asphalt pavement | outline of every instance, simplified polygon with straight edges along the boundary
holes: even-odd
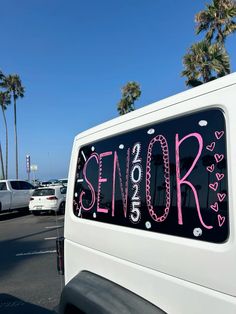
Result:
[[[56,237],[63,236],[64,224],[64,216],[56,216],[44,214],[38,216],[34,216],[30,214],[20,214],[16,212],[4,213],[0,214],[0,290],[0,313],[7,314],[46,314],[53,313],[59,302],[60,294],[64,284],[64,277],[57,273],[56,262]]]

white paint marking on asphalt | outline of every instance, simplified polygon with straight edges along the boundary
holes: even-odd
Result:
[[[64,220],[64,217],[60,217],[56,220]]]
[[[56,237],[47,237],[49,238],[44,238],[44,240],[54,240],[58,238]]]
[[[22,256],[36,255],[45,254],[49,254],[56,253],[56,250],[50,250],[46,251],[40,251],[28,252],[22,253],[24,252],[16,254],[17,257]]]
[[[49,226],[45,227],[46,229],[59,228],[64,227],[61,225],[57,225],[59,226]]]

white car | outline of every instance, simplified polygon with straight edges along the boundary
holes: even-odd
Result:
[[[67,178],[65,178],[57,180],[64,186],[67,186],[68,180]]]
[[[38,215],[42,212],[47,212],[58,213],[63,214],[65,209],[65,204],[66,192],[67,188],[63,186],[51,186],[49,187],[39,188],[34,191],[30,200],[29,207],[31,213],[35,215]]]
[[[5,211],[20,210],[28,208],[30,198],[34,190],[34,186],[33,186],[28,182],[21,180],[0,180],[0,211]]]

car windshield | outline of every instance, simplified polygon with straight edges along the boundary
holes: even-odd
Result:
[[[33,196],[44,196],[55,195],[55,190],[50,188],[51,189],[37,189],[33,192]]]

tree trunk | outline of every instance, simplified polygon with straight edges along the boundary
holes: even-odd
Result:
[[[5,179],[8,179],[8,131],[6,118],[4,109],[3,108],[2,106],[3,119],[4,117],[5,131],[6,145],[5,149],[6,147],[5,158]]]
[[[16,97],[15,93],[13,93],[14,103],[14,123],[15,139],[15,154],[16,170],[16,179],[18,179],[18,149],[17,132],[17,125],[16,108]]]
[[[1,142],[0,145],[0,159],[2,174],[2,179],[5,179],[4,168],[3,160],[2,151]]]

